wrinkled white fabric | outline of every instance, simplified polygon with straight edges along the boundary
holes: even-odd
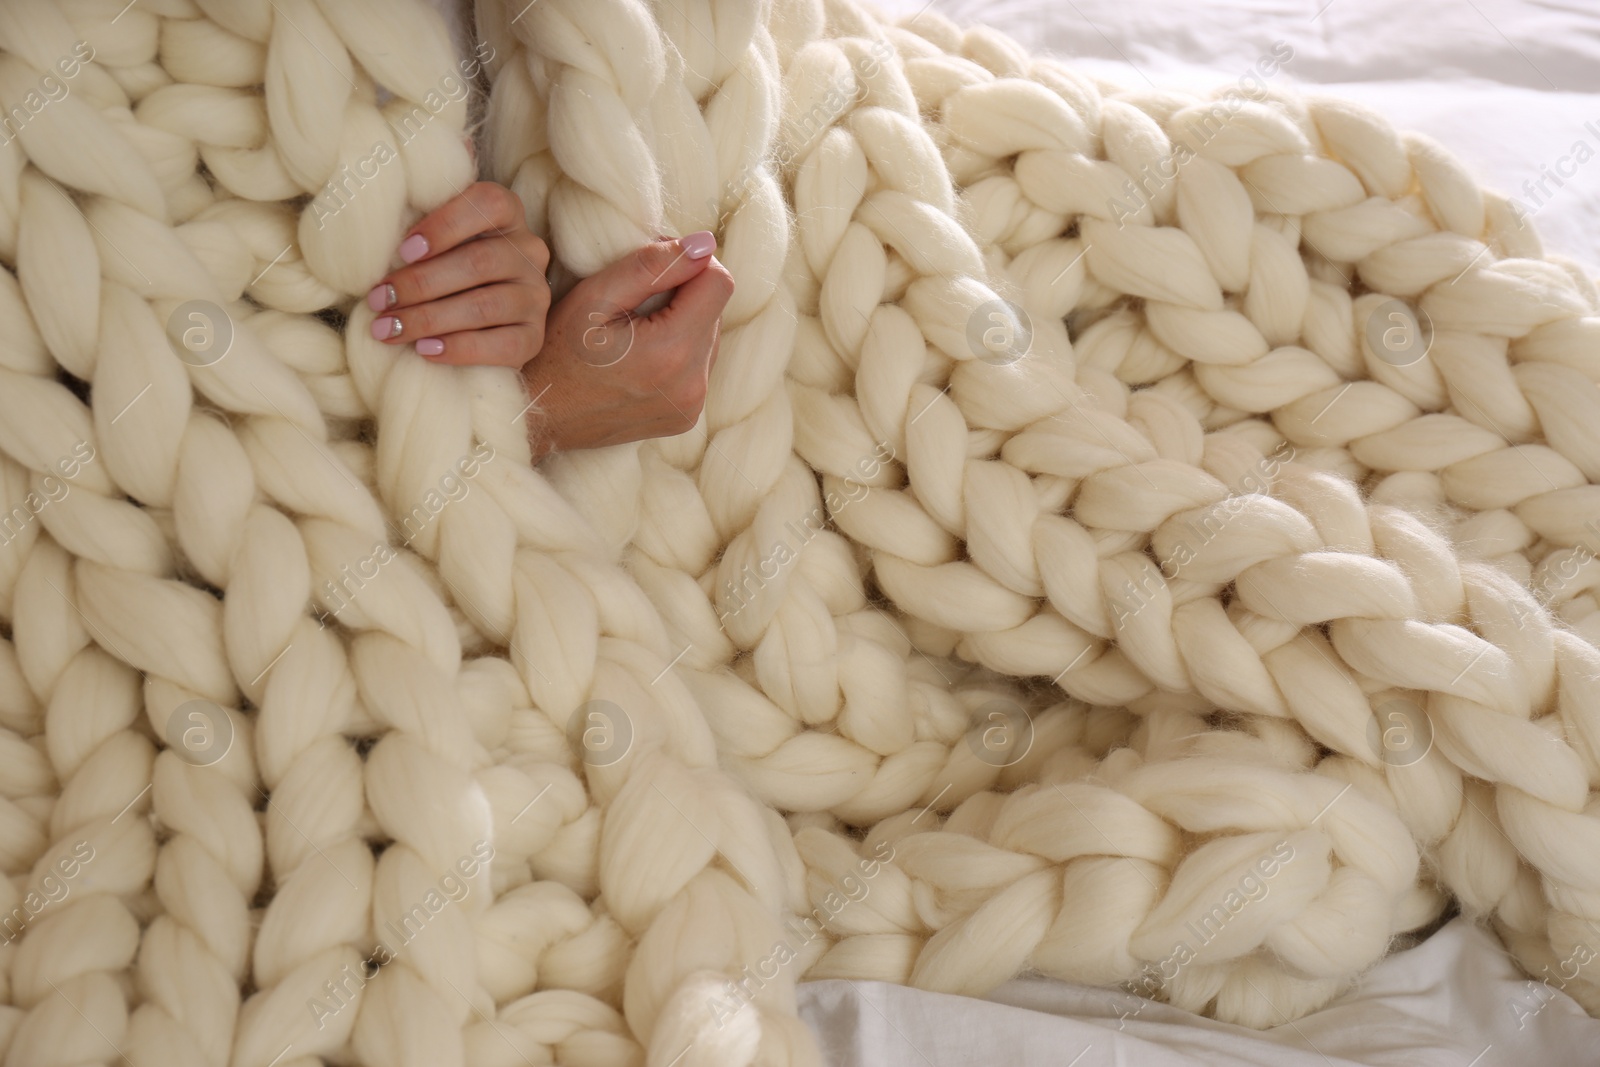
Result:
[[[963,22],[984,22],[1002,30],[1031,50],[1067,57],[1076,68],[1124,85],[1155,84],[1203,90],[1237,81],[1275,38],[1292,43],[1298,55],[1282,76],[1291,82],[1361,102],[1383,112],[1396,126],[1421,132],[1448,146],[1484,185],[1524,202],[1550,250],[1592,262],[1600,245],[1600,10],[1584,2],[1525,3],[1518,0],[1388,2],[1382,0],[1210,0],[1202,6],[1177,0],[1074,0],[1070,6],[1046,0],[935,0],[926,8]],[[884,12],[904,18],[924,8],[926,0],[878,0]],[[1596,154],[1582,160],[1581,143]]]
[[[834,1067],[939,1067],[978,1063],[1070,1063],[1077,1067],[1214,1067],[1221,1064],[1278,1067],[1457,1067],[1468,1064],[1527,1063],[1579,1066],[1593,1063],[1600,1044],[1600,1023],[1552,985],[1530,981],[1513,965],[1493,936],[1458,918],[1418,946],[1390,956],[1364,975],[1358,988],[1303,1018],[1259,1032],[1207,1019],[1123,993],[1039,978],[1013,980],[980,1000],[870,982],[817,981],[800,986],[800,1015],[818,1032],[826,1061]]]

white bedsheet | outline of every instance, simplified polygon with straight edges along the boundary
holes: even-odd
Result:
[[[1280,39],[1295,55],[1272,80],[1367,102],[1401,128],[1426,132],[1459,156],[1484,184],[1521,201],[1549,251],[1570,256],[1600,275],[1600,0],[992,0],[933,0],[932,7],[963,23],[981,21],[1005,30],[1027,47],[1069,57],[1087,72],[1121,84],[1205,88],[1234,82]],[[1392,955],[1367,974],[1358,988],[1320,1012],[1265,1033],[1232,1027],[1127,995],[1045,979],[1014,980],[984,1000],[947,996],[876,983],[818,982],[800,986],[801,1011],[836,1067],[942,1067],[960,1064],[1047,1064],[1068,1067],[1240,1064],[1285,1067],[1468,1067],[1600,1065],[1600,1026],[1563,992],[1521,976],[1492,936],[1458,918],[1417,948]],[[926,0],[877,0],[884,12],[912,15]],[[1553,171],[1543,188],[1523,189]]]
[[[1086,72],[1126,86],[1206,88],[1233,83],[1280,39],[1293,48],[1295,56],[1270,80],[1357,99],[1384,112],[1398,127],[1427,133],[1459,156],[1486,186],[1519,199],[1529,210],[1547,250],[1580,259],[1600,271],[1600,2],[1593,0],[936,0],[929,6],[964,24],[980,22],[1002,29],[1028,48],[1069,58]],[[928,0],[875,0],[880,10],[893,15],[915,14]],[[1571,176],[1552,180],[1529,193],[1522,185],[1563,169]],[[1574,146],[1581,140],[1594,155],[1579,164]]]
[[[1124,993],[1038,978],[1011,981],[984,1000],[931,993],[882,983],[834,981],[801,984],[801,1015],[819,1036],[832,1067],[950,1067],[980,1064],[1050,1064],[1058,1067],[1182,1067],[1222,1064],[1262,1067],[1481,1067],[1591,1065],[1600,1063],[1600,1023],[1551,985],[1523,979],[1492,935],[1459,918],[1417,947],[1388,957],[1365,976],[1359,988],[1317,1013],[1265,1032],[1220,1023]]]

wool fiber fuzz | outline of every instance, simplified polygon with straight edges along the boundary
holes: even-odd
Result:
[[[1128,990],[1251,1027],[1272,1027],[1319,1008],[1454,907],[1495,928],[1520,964],[1600,1012],[1592,962],[1600,939],[1600,297],[1586,267],[1543,254],[1536,231],[1444,148],[1356,105],[1273,88],[1208,96],[1118,88],[929,12],[896,26],[848,0],[477,0],[478,52],[462,58],[422,0],[10,0],[0,15],[0,1050],[5,1067],[116,1062],[212,1067],[815,1064],[820,1053],[795,1013],[801,978],[876,979],[977,996],[1022,971]],[[698,426],[670,439],[530,461],[524,389],[509,370],[438,366],[370,340],[364,300],[409,224],[473,181],[467,87],[488,86],[480,174],[511,186],[550,245],[557,294],[658,234],[713,229],[736,286]]]

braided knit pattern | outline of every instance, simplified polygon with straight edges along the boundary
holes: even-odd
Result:
[[[1318,1009],[1452,905],[1495,928],[1519,962],[1599,1012],[1600,805],[1600,295],[1584,267],[1544,255],[1535,232],[1444,148],[1352,104],[1273,89],[1243,99],[1125,90],[928,12],[897,27],[847,0],[477,0],[478,54],[463,60],[423,0],[6,0],[0,7],[0,993],[0,1064],[217,1067],[813,1064],[821,1058],[794,1005],[800,978],[875,979],[976,996],[1023,971],[1131,990],[1236,1023],[1268,1028]],[[680,437],[529,461],[525,391],[511,370],[438,366],[371,340],[365,301],[409,224],[472,182],[465,83],[481,73],[490,88],[481,174],[514,188],[550,247],[557,294],[657,235],[712,229],[736,283],[699,425]],[[1425,354],[1399,361],[1383,345],[1396,306],[1428,324]]]

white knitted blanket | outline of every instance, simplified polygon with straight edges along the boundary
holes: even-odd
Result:
[[[1213,99],[1100,85],[993,32],[923,14],[896,28],[845,0],[478,0],[476,53],[462,59],[421,0],[6,0],[0,3],[0,878],[0,1049],[5,1067],[209,1067],[811,1064],[819,1054],[793,1008],[800,978],[876,979],[978,995],[1023,970],[1123,988],[1254,1027],[1290,1021],[1335,997],[1401,938],[1425,933],[1453,904],[1495,928],[1529,974],[1600,1012],[1600,810],[1590,798],[1600,777],[1600,296],[1584,268],[1543,256],[1534,228],[1438,145],[1352,105],[1283,90],[1281,45]],[[528,462],[525,391],[510,370],[441,367],[370,340],[364,291],[387,270],[406,226],[471,182],[467,84],[491,77],[483,175],[513,186],[553,248],[557,293],[653,236],[713,228],[736,285],[700,426],[678,438]]]

